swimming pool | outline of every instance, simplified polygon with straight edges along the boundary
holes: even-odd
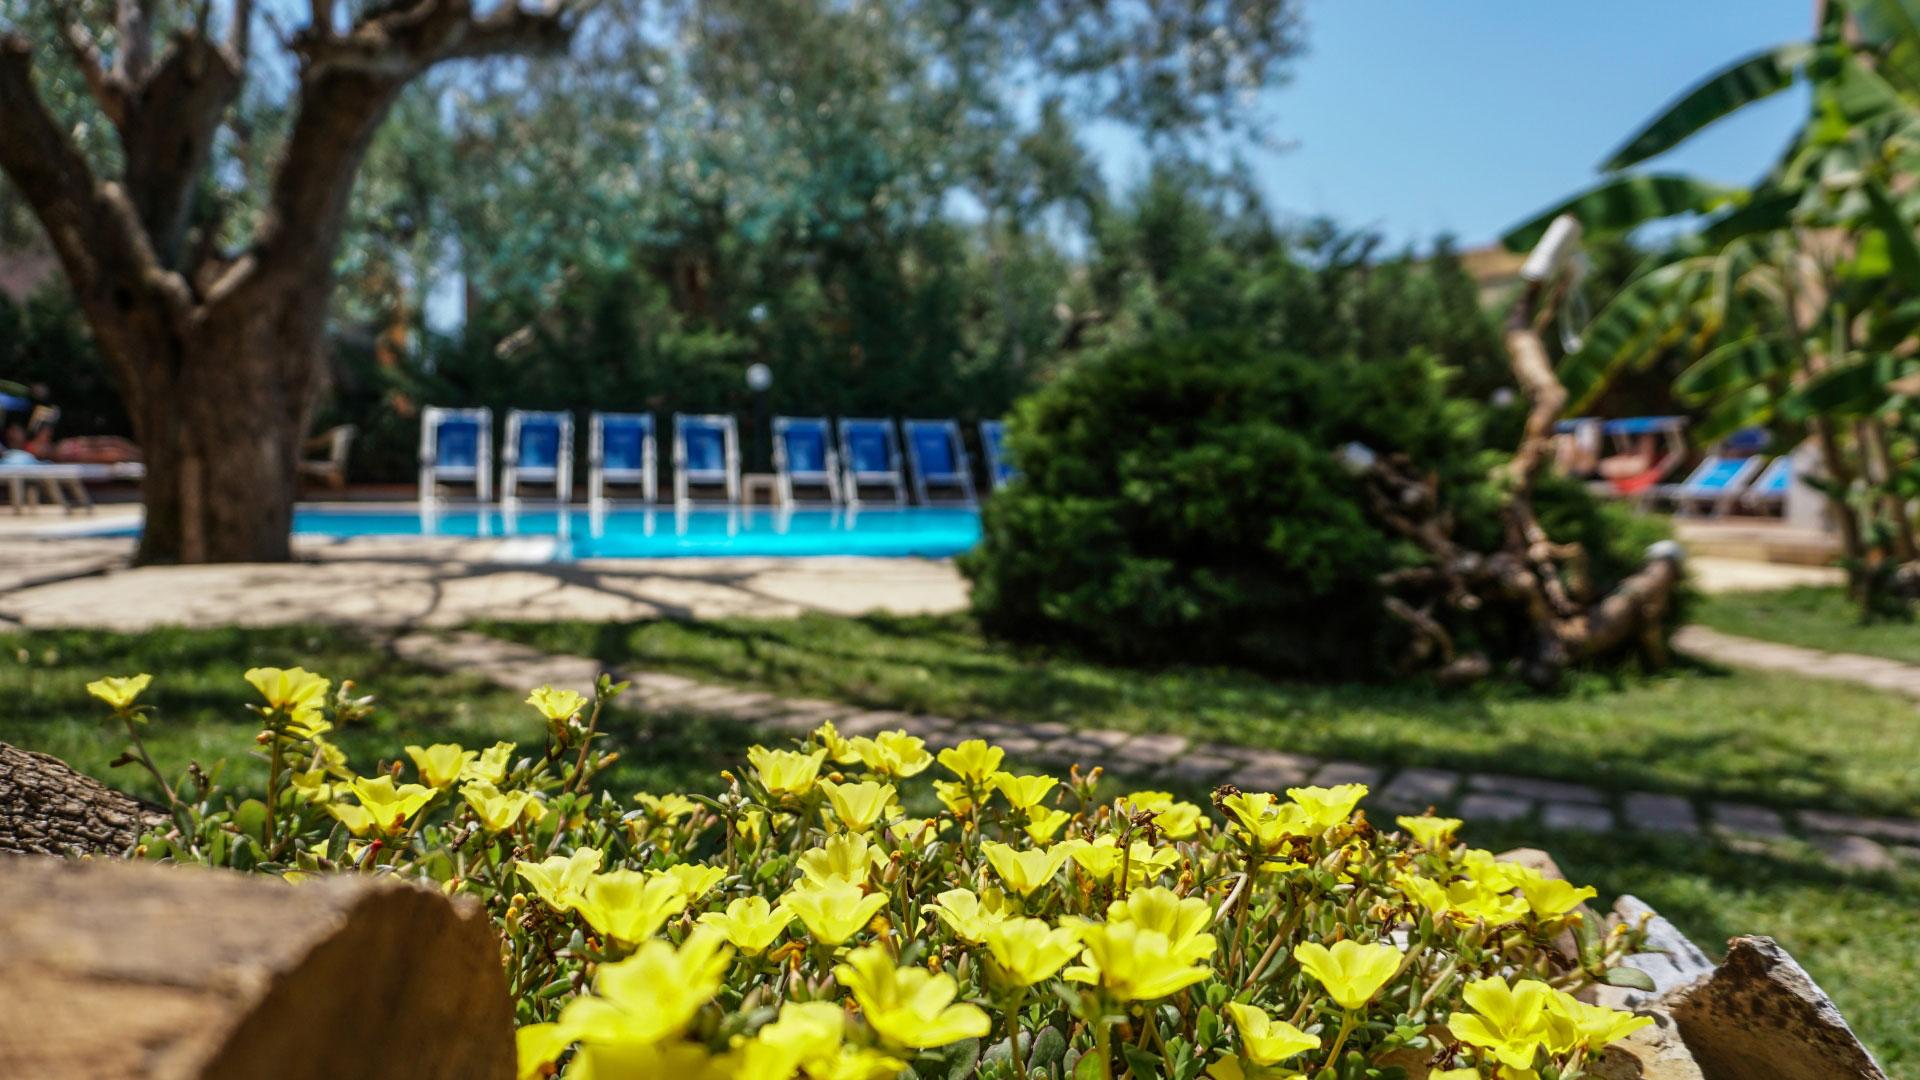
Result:
[[[648,509],[524,508],[512,511],[492,506],[421,509],[304,507],[295,510],[295,535],[332,537],[419,536],[552,540],[552,559],[569,560],[597,558],[800,556],[950,557],[972,548],[981,536],[978,510],[958,508],[865,508],[858,510],[742,508]]]

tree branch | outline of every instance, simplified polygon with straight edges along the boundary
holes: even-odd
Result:
[[[243,71],[236,56],[197,31],[179,33],[130,98],[121,132],[127,187],[162,265],[177,269],[183,261],[191,195],[208,164],[220,126],[243,86]]]
[[[151,61],[153,0],[119,0],[117,7],[117,41],[114,77],[124,86],[132,86],[144,79]]]
[[[97,105],[116,128],[125,123],[125,87],[107,70],[103,58],[91,33],[80,23],[72,19],[63,10],[59,17],[63,24],[62,36]]]

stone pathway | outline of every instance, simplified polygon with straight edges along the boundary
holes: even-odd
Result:
[[[1920,667],[1880,657],[1830,652],[1732,635],[1697,624],[1682,628],[1674,637],[1674,646],[1689,655],[1716,663],[1855,683],[1920,700]]]
[[[1692,837],[1712,836],[1747,850],[1800,838],[1842,870],[1879,871],[1920,863],[1920,819],[1860,817],[1819,810],[1796,811],[1646,792],[1620,794],[1573,782],[1425,767],[1391,768],[1278,751],[1191,740],[1181,735],[1072,728],[1064,724],[952,719],[863,708],[824,700],[785,698],[664,673],[615,674],[633,681],[630,701],[643,708],[803,735],[829,718],[848,737],[904,728],[937,750],[974,737],[992,741],[1019,759],[1057,768],[1095,762],[1143,782],[1204,786],[1228,782],[1247,790],[1277,791],[1303,784],[1365,783],[1374,791],[1370,804],[1385,812],[1418,813],[1430,805],[1468,820],[1495,823],[1535,822],[1548,830],[1592,832],[1631,831]],[[589,692],[603,666],[592,658],[557,655],[472,632],[415,633],[394,638],[389,645],[400,658],[436,669],[477,674],[512,690],[522,690],[547,683]]]

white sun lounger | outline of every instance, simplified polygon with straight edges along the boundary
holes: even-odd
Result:
[[[573,415],[566,411],[532,411],[515,409],[507,414],[501,469],[502,502],[514,502],[519,496],[519,488],[524,483],[552,485],[555,500],[564,503],[572,498],[573,443]]]
[[[471,484],[478,502],[490,502],[492,495],[492,411],[488,408],[453,409],[429,406],[423,410],[419,459],[419,499],[424,504],[439,499],[439,486],[444,483]]]

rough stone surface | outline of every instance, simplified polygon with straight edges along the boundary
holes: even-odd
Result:
[[[1374,793],[1374,803],[1390,809],[1414,811],[1446,804],[1460,785],[1461,774],[1448,770],[1415,767],[1404,769],[1394,776],[1378,791]]]
[[[1322,763],[1318,759],[1276,751],[1252,751],[1237,756],[1241,766],[1228,780],[1243,791],[1281,793],[1288,787],[1306,785]]]
[[[1889,871],[1896,866],[1895,860],[1884,846],[1866,837],[1847,834],[1822,834],[1810,838],[1811,845],[1832,865],[1843,870],[1869,873]]]
[[[144,831],[166,821],[166,814],[158,808],[117,791],[76,771],[57,758],[0,743],[0,853],[65,855],[118,854],[132,847]]]
[[[1670,922],[1634,896],[1624,895],[1616,900],[1613,911],[1621,922],[1632,926],[1645,921],[1647,951],[1627,957],[1624,965],[1646,972],[1656,988],[1650,993],[1621,987],[1601,986],[1595,991],[1598,1002],[1617,1009],[1636,1009],[1682,989],[1709,975],[1714,969],[1713,961]]]
[[[1580,803],[1547,803],[1541,810],[1541,822],[1544,828],[1551,830],[1590,832],[1606,832],[1616,827],[1613,815],[1606,807]]]
[[[1371,788],[1379,786],[1383,771],[1374,767],[1352,762],[1334,761],[1326,764],[1313,775],[1311,783],[1321,786],[1334,786],[1351,783],[1363,784]]]
[[[1886,1080],[1883,1070],[1859,1042],[1829,998],[1791,956],[1769,937],[1741,937],[1731,940],[1726,960],[1705,980],[1677,996],[1670,1009],[1682,1035],[1709,1080],[1767,1077],[1771,1080]]]
[[[1526,799],[1494,794],[1471,794],[1461,800],[1456,810],[1457,816],[1470,821],[1510,822],[1526,817],[1533,809],[1533,803]]]
[[[1715,830],[1724,834],[1772,839],[1784,838],[1789,834],[1782,815],[1766,807],[1748,804],[1720,803],[1712,808]]]
[[[82,862],[0,856],[0,1077],[140,1077],[149,1080],[337,1080],[342,1077],[400,1076],[457,1080],[509,1080],[516,1074],[512,1010],[492,933],[479,906],[416,887],[345,875],[293,887],[274,879],[222,871],[109,860]]]
[[[1586,1071],[1593,1080],[1705,1080],[1704,1074],[1682,1038],[1672,1017],[1657,1011],[1651,1014],[1655,1024],[1636,1031],[1607,1047],[1601,1059]]]
[[[1205,783],[1219,779],[1236,766],[1236,762],[1228,758],[1209,754],[1189,753],[1164,765],[1162,770],[1167,776],[1186,783]]]
[[[1469,777],[1468,786],[1471,791],[1512,795],[1530,799],[1599,804],[1605,801],[1601,792],[1589,786],[1562,781],[1546,780],[1501,774],[1480,774]]]
[[[1686,799],[1671,795],[1647,793],[1635,793],[1627,796],[1622,803],[1623,814],[1628,824],[1634,828],[1649,831],[1684,833],[1698,832],[1698,822],[1692,806]]]

